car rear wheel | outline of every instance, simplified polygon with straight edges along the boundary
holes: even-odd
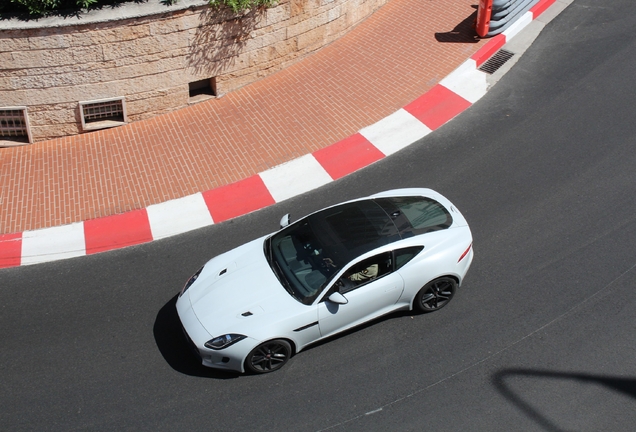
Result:
[[[245,362],[245,369],[250,372],[259,374],[272,372],[281,368],[288,361],[291,356],[292,351],[291,346],[287,341],[280,339],[262,343],[251,351],[248,355]]]
[[[414,307],[422,312],[431,312],[440,309],[450,302],[454,295],[457,287],[457,283],[453,278],[447,277],[442,277],[426,284],[417,294],[414,303]]]

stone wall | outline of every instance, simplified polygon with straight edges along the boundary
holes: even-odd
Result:
[[[132,12],[124,10],[101,10],[83,17],[22,22],[0,21],[0,107],[26,106],[33,142],[82,132],[79,102],[125,96],[127,121],[137,121],[184,107],[196,100],[190,97],[189,83],[215,77],[217,96],[235,90],[281,69],[335,40],[384,4],[388,0],[283,0],[271,8],[238,16],[229,11],[210,8],[199,0],[182,1],[173,8],[154,4],[131,5]]]

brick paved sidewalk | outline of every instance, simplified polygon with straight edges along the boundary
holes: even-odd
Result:
[[[0,235],[60,225],[121,213],[223,186],[330,145],[385,117],[425,93],[479,49],[484,42],[473,39],[472,23],[475,12],[473,0],[393,0],[341,39],[283,71],[218,99],[206,101],[173,113],[111,129],[19,147],[0,149]]]

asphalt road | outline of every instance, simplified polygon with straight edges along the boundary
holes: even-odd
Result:
[[[630,0],[577,0],[551,23],[508,74],[485,97],[459,117],[413,146],[360,172],[301,197],[223,224],[150,244],[97,255],[28,267],[0,270],[2,349],[0,353],[0,430],[328,430],[341,431],[502,430],[633,430],[636,419],[636,302],[632,293],[636,284],[636,99],[633,81],[636,71],[636,13]],[[188,277],[208,258],[276,228],[282,213],[300,216],[329,204],[390,188],[428,186],[448,196],[463,211],[474,233],[475,260],[462,289],[448,307],[431,315],[396,314],[300,353],[281,371],[263,376],[228,375],[199,367],[189,355],[181,337],[174,308],[175,295]]]

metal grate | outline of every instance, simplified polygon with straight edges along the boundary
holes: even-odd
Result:
[[[82,105],[82,111],[85,124],[86,123],[109,120],[124,122],[124,111],[123,102],[120,98],[119,100],[114,100],[102,102],[90,103],[86,103]]]
[[[479,68],[480,71],[490,74],[494,73],[510,59],[515,55],[511,52],[504,49],[501,49],[496,53]]]
[[[24,137],[28,136],[27,122],[24,109],[0,109],[0,137]]]

